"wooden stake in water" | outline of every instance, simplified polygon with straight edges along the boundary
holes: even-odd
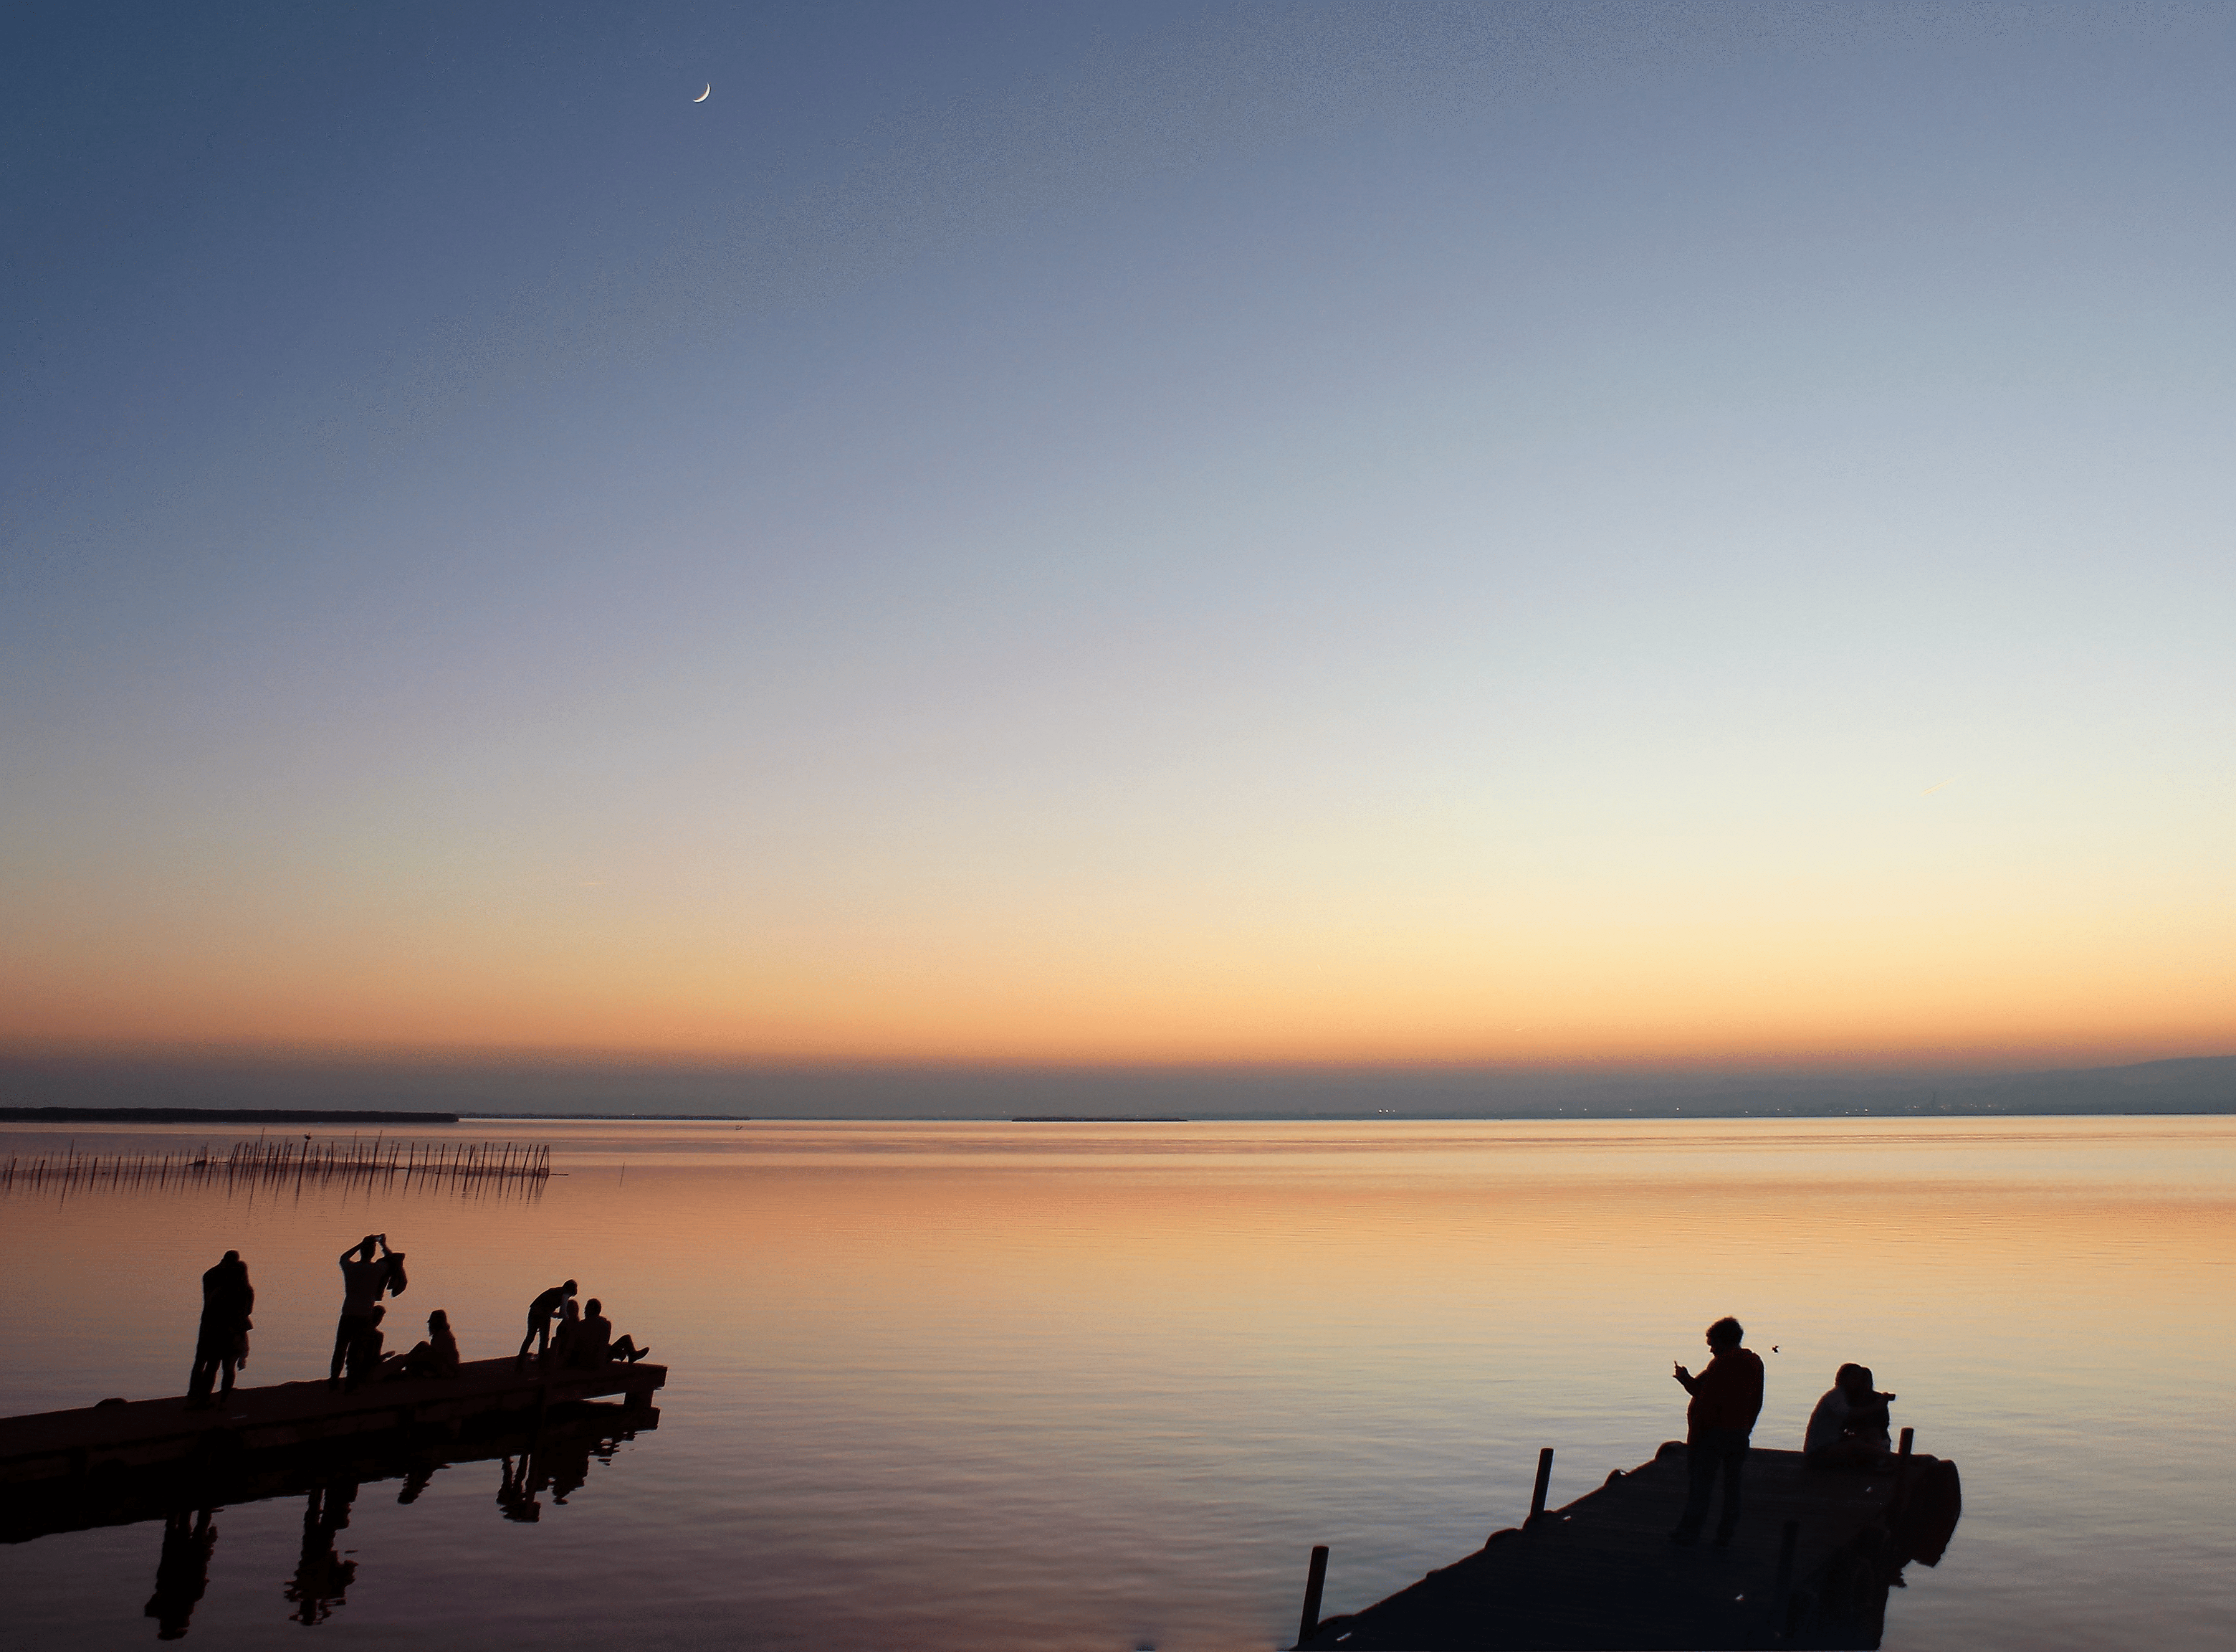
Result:
[[[1329,1554],[1328,1545],[1321,1544],[1312,1547],[1308,1569],[1308,1577],[1299,1623],[1299,1645],[1311,1639],[1318,1631]]]

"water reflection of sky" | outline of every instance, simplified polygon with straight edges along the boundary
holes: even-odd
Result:
[[[1309,1544],[1332,1544],[1329,1609],[1351,1608],[1457,1557],[1525,1507],[1536,1446],[1556,1446],[1555,1501],[1573,1497],[1682,1429],[1670,1360],[1692,1359],[1707,1318],[1738,1312],[1771,1367],[1760,1443],[1788,1446],[1840,1360],[1871,1363],[1921,1443],[1963,1465],[1968,1511],[1948,1558],[1893,1601],[1891,1646],[2213,1644],[2236,1601],[2236,1552],[2211,1472],[2236,1440],[2220,1395],[2236,1332],[2236,1120],[2133,1119],[1115,1125],[469,1123],[458,1133],[549,1140],[562,1176],[531,1206],[365,1192],[249,1202],[207,1192],[4,1201],[13,1303],[53,1349],[0,1371],[7,1412],[178,1390],[191,1352],[194,1278],[223,1248],[242,1249],[260,1287],[253,1381],[323,1369],[342,1246],[380,1227],[411,1255],[405,1317],[448,1308],[469,1355],[510,1351],[527,1295],[569,1274],[674,1369],[661,1431],[634,1442],[555,1521],[510,1526],[479,1482],[445,1473],[411,1507],[361,1499],[351,1531],[365,1565],[326,1630],[398,1635],[426,1614],[510,1634],[661,1631],[681,1643],[884,1645],[1270,1646],[1292,1626]],[[0,1580],[54,1638],[139,1642],[161,1531],[128,1527],[0,1551]],[[286,1627],[268,1583],[295,1567],[301,1509],[231,1511],[194,1633],[253,1643]]]

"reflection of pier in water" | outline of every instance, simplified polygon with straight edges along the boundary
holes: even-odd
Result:
[[[360,1562],[345,1557],[339,1539],[365,1486],[399,1479],[398,1504],[413,1504],[441,1470],[476,1461],[497,1465],[493,1499],[501,1519],[533,1524],[588,1483],[593,1461],[609,1465],[618,1446],[659,1425],[650,1393],[664,1382],[665,1368],[640,1364],[540,1382],[533,1373],[506,1381],[512,1360],[469,1364],[478,1382],[424,1379],[329,1395],[323,1382],[237,1391],[221,1413],[188,1413],[174,1400],[0,1421],[0,1542],[20,1543],[62,1533],[160,1520],[164,1531],[147,1615],[158,1620],[158,1639],[180,1639],[207,1588],[223,1508],[282,1498],[305,1498],[301,1557],[284,1590],[291,1617],[315,1625],[344,1603]],[[224,1415],[256,1395],[263,1401],[237,1416]],[[586,1392],[624,1394],[619,1402],[586,1398]]]
[[[1799,1452],[1759,1448],[1749,1452],[1741,1524],[1729,1547],[1679,1547],[1667,1537],[1687,1500],[1687,1462],[1683,1444],[1671,1441],[1639,1468],[1612,1472],[1603,1485],[1560,1509],[1544,1507],[1553,1452],[1542,1452],[1532,1512],[1522,1526],[1494,1533],[1483,1548],[1357,1614],[1319,1617],[1327,1550],[1314,1550],[1298,1645],[1301,1648],[1358,1649],[1786,1648],[1873,1649],[1879,1647],[1888,1595],[1910,1562],[1937,1565],[1959,1518],[1962,1495],[1953,1463],[1910,1454],[1911,1431],[1904,1429],[1900,1458],[1883,1471],[1807,1469]]]

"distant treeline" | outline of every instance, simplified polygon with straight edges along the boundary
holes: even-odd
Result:
[[[103,1108],[51,1106],[44,1107],[0,1107],[0,1123],[81,1123],[278,1124],[419,1124],[458,1123],[459,1115],[447,1112],[421,1111],[308,1110],[303,1109]]]

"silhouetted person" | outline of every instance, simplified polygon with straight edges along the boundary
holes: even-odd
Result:
[[[209,1398],[214,1380],[220,1380],[222,1393],[229,1393],[234,1386],[237,1366],[244,1355],[244,1343],[250,1327],[254,1295],[245,1264],[237,1251],[228,1250],[222,1259],[202,1275],[203,1303],[188,1390],[189,1404],[198,1408],[214,1403]]]
[[[1835,1386],[1822,1396],[1812,1412],[1805,1437],[1805,1460],[1811,1467],[1877,1466],[1890,1452],[1891,1417],[1888,1406],[1897,1395],[1875,1391],[1875,1379],[1870,1368],[1845,1363],[1838,1369]]]
[[[1693,1397],[1688,1406],[1688,1497],[1684,1514],[1669,1537],[1681,1545],[1694,1543],[1705,1521],[1719,1474],[1724,1480],[1723,1504],[1715,1541],[1719,1547],[1730,1543],[1740,1514],[1742,1475],[1752,1430],[1764,1401],[1764,1370],[1759,1357],[1743,1347],[1744,1329],[1735,1319],[1726,1317],[1708,1327],[1706,1338],[1713,1355],[1708,1367],[1695,1377],[1681,1364],[1675,1365],[1674,1375]]]
[[[339,1264],[345,1279],[345,1301],[338,1323],[330,1369],[329,1386],[339,1386],[351,1348],[391,1283],[393,1253],[388,1251],[385,1235],[372,1235],[340,1255]],[[382,1254],[376,1259],[376,1246]]]
[[[549,1351],[542,1356],[541,1363],[553,1367],[565,1367],[572,1362],[574,1350],[582,1320],[582,1311],[575,1302],[569,1301],[562,1304],[552,1330]]]
[[[444,1310],[436,1309],[428,1316],[428,1339],[415,1345],[410,1351],[389,1357],[381,1372],[385,1380],[415,1376],[449,1378],[457,1376],[461,1364],[457,1347]]]
[[[300,1609],[291,1616],[307,1626],[326,1621],[336,1606],[345,1603],[345,1589],[354,1581],[358,1563],[341,1558],[335,1547],[334,1536],[348,1526],[351,1506],[358,1488],[353,1481],[313,1489],[309,1492],[305,1514],[301,1550],[297,1572],[285,1591],[285,1597]]]
[[[569,1338],[565,1357],[566,1363],[582,1367],[601,1367],[614,1358],[632,1363],[645,1357],[649,1349],[638,1347],[628,1335],[615,1341],[610,1321],[602,1315],[600,1300],[589,1298],[582,1319]]]
[[[379,1328],[386,1310],[376,1303],[370,1315],[358,1322],[345,1354],[347,1372],[346,1388],[354,1391],[376,1376],[381,1365],[384,1334]]]
[[[576,1292],[576,1282],[570,1279],[538,1295],[529,1304],[527,1312],[527,1331],[516,1357],[516,1368],[525,1365],[531,1342],[536,1344],[538,1360],[544,1358],[549,1348],[551,1323],[554,1317]]]
[[[207,1591],[209,1564],[217,1534],[212,1522],[213,1511],[205,1508],[196,1516],[182,1510],[167,1517],[154,1593],[144,1608],[144,1615],[159,1620],[159,1641],[175,1641],[186,1636],[193,1610]]]

